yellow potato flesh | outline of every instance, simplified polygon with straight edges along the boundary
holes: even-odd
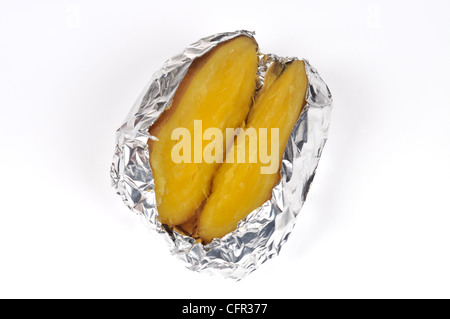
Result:
[[[238,222],[269,199],[273,188],[280,179],[279,170],[272,174],[261,174],[261,169],[263,165],[258,156],[258,161],[254,163],[241,163],[226,161],[219,169],[214,177],[212,191],[205,204],[200,216],[197,230],[199,237],[207,243],[214,238],[219,238],[236,229]],[[286,67],[284,71],[262,91],[251,110],[248,119],[246,128],[279,128],[279,138],[278,159],[281,161],[288,139],[305,103],[305,96],[308,83],[303,61],[294,61]],[[248,139],[241,139],[241,145],[237,141],[234,146],[235,150],[234,154],[244,151],[249,152]],[[270,133],[267,142],[270,151]]]
[[[241,126],[248,114],[255,88],[255,80],[257,68],[256,42],[249,37],[241,36],[221,44],[206,55],[194,61],[185,77],[177,90],[170,108],[163,113],[158,121],[150,128],[149,133],[159,139],[155,141],[149,140],[150,162],[155,182],[155,191],[158,213],[162,223],[172,226],[183,224],[195,215],[195,212],[210,193],[213,177],[218,167],[219,163],[194,162],[194,120],[202,120],[202,133],[209,128],[219,128],[225,136],[225,128],[235,128]],[[191,163],[176,163],[171,159],[173,146],[180,141],[172,140],[172,132],[179,127],[188,129],[192,137],[191,149],[192,159]],[[223,147],[222,159],[225,155],[226,147]],[[202,152],[204,148],[208,143],[203,141]]]

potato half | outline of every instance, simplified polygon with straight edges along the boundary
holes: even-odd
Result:
[[[225,128],[236,128],[242,125],[249,112],[256,84],[255,80],[257,68],[257,45],[253,38],[241,36],[221,44],[193,62],[178,88],[171,104],[148,132],[158,140],[149,140],[150,164],[154,175],[156,200],[159,217],[162,223],[172,226],[183,224],[194,216],[211,191],[212,179],[220,164],[215,162],[209,163],[202,161],[198,163],[194,159],[189,163],[175,163],[172,158],[172,151],[177,141],[172,138],[173,130],[180,128],[186,128],[194,137],[194,121],[202,121],[202,134],[209,128],[219,128],[225,136]],[[219,155],[225,158],[226,144]],[[196,152],[192,143],[191,156]],[[203,143],[202,153],[207,143]]]
[[[236,229],[238,222],[244,218],[255,209],[271,198],[272,189],[280,179],[279,166],[288,140],[292,130],[305,104],[305,98],[308,82],[303,61],[296,60],[285,67],[281,74],[274,79],[272,74],[257,99],[250,112],[245,129],[242,134],[250,128],[256,129],[258,142],[263,138],[268,144],[267,149],[277,153],[277,170],[271,172],[258,153],[257,160],[254,164],[250,162],[251,150],[249,146],[250,138],[237,138],[233,146],[234,150],[227,154],[227,160],[218,170],[214,177],[212,191],[206,202],[200,215],[197,229],[198,235],[204,242],[208,243],[214,238],[219,238]],[[278,139],[274,150],[271,144],[273,141],[270,136],[259,136],[260,128],[270,129],[274,128],[278,129]],[[243,152],[247,152],[245,163],[238,163],[237,157]],[[228,156],[237,156],[233,159],[228,160]],[[279,68],[275,67],[274,72],[278,72]]]

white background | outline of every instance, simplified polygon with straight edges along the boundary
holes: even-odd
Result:
[[[0,297],[82,298],[220,298],[379,298],[450,297],[450,93],[450,30],[449,1],[222,1],[54,1],[0,1],[0,131],[1,135],[0,232]],[[254,30],[262,51],[308,58],[329,85],[335,100],[329,139],[307,201],[292,235],[280,255],[240,282],[192,272],[168,252],[166,244],[144,227],[139,218],[126,208],[110,186],[109,170],[113,152],[115,132],[152,74],[169,58],[200,38],[215,33],[239,29]]]

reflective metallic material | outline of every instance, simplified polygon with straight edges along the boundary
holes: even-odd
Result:
[[[201,56],[219,44],[240,35],[253,37],[253,33],[246,31],[227,32],[204,38],[186,48],[184,52],[168,60],[161,69],[155,73],[120,128],[116,131],[116,145],[111,168],[112,185],[128,207],[143,218],[151,227],[167,239],[172,253],[186,263],[191,270],[215,273],[237,280],[241,279],[256,269],[267,260],[278,254],[282,246],[288,238],[296,222],[296,218],[305,200],[327,138],[332,102],[330,91],[313,66],[304,60],[309,83],[306,99],[307,103],[291,134],[285,150],[281,166],[281,180],[272,191],[272,198],[241,221],[236,230],[220,239],[216,239],[206,246],[161,224],[157,218],[157,212],[152,171],[150,167],[147,141],[150,137],[148,130],[170,103],[177,89],[193,60]],[[275,60],[286,62],[292,60],[259,53],[258,77],[262,86],[267,68]]]

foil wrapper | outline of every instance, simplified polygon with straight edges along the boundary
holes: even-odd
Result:
[[[234,32],[216,34],[202,39],[190,45],[180,54],[168,60],[159,71],[155,73],[116,133],[116,143],[111,172],[112,186],[131,210],[141,216],[148,225],[167,240],[172,254],[185,262],[187,267],[192,270],[212,273],[236,280],[240,280],[256,269],[263,263],[277,254],[290,235],[313,180],[322,151],[327,139],[332,103],[332,96],[327,86],[313,67],[304,59],[307,76],[309,81],[306,99],[307,103],[303,110],[292,131],[284,153],[281,165],[281,179],[272,192],[272,198],[256,209],[240,222],[236,230],[220,239],[214,239],[209,245],[204,245],[189,237],[160,223],[155,198],[153,174],[149,162],[148,139],[152,138],[148,132],[149,128],[170,104],[178,86],[186,74],[192,62],[221,43],[241,35],[253,37],[254,33],[242,30]],[[259,61],[258,74],[259,86],[263,85],[266,71],[274,61],[288,62],[296,58],[282,58],[275,55],[259,53]]]

